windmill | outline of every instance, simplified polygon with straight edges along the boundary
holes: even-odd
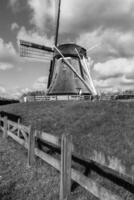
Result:
[[[54,47],[50,47],[29,42],[22,40],[20,40],[20,55],[24,57],[28,57],[41,60],[50,61],[50,65],[48,81],[47,88],[47,95],[74,95],[78,94],[87,95],[91,95],[96,96],[97,92],[94,86],[92,78],[91,79],[90,67],[87,56],[87,52],[86,49],[74,43],[62,44],[58,44],[59,29],[60,13],[61,4],[61,0],[59,0],[58,5],[57,20],[56,24],[55,43]]]

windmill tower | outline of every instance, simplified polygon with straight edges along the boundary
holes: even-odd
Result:
[[[34,58],[42,60],[46,60],[50,61],[50,65],[48,81],[47,88],[47,95],[79,95],[77,94],[84,95],[92,95],[96,97],[97,93],[92,80],[89,68],[90,68],[88,61],[86,49],[74,43],[62,44],[58,45],[58,39],[60,15],[61,0],[59,0],[58,8],[57,21],[55,39],[55,45],[54,47],[50,47],[33,43],[21,40],[20,41],[20,50],[21,56]]]

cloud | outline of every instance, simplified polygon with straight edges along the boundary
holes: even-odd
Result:
[[[29,88],[22,88],[16,87],[9,90],[11,91],[8,91],[8,95],[11,99],[11,97],[14,98],[20,98],[24,93],[28,93],[30,90]]]
[[[0,99],[1,97],[6,98],[19,98],[21,96],[21,92],[19,92],[19,90],[15,88],[10,90],[11,89],[8,89],[2,86],[0,86]]]
[[[99,78],[100,79],[104,79],[104,77],[107,78],[114,77],[118,77],[123,75],[127,76],[125,75],[132,73],[133,75],[134,71],[134,59],[132,60],[125,59],[123,58],[118,58],[120,59],[115,59],[107,61],[103,63],[98,63],[94,65],[94,70],[96,74]]]
[[[77,39],[77,43],[83,46],[87,49],[89,49],[88,54],[90,58],[94,63],[94,67],[91,67],[92,74],[95,80],[95,84],[97,88],[102,90],[102,89],[106,91],[115,91],[120,88],[127,89],[134,89],[134,82],[133,84],[134,76],[134,34],[131,32],[126,32],[124,33],[117,30],[112,29],[108,29],[103,31],[101,29],[97,29],[97,30],[90,32],[81,34],[81,36]],[[94,47],[96,48],[91,48]]]
[[[19,64],[23,62],[22,61],[19,55],[14,47],[13,43],[11,42],[6,43],[1,37],[0,39],[0,68],[1,70],[5,70],[10,69],[16,67],[19,71],[20,69],[20,68]]]
[[[19,25],[15,22],[11,24],[11,30],[13,31],[18,29],[19,27]]]
[[[21,91],[18,91],[20,90],[16,88],[12,89],[8,89],[2,86],[0,86],[0,97],[7,98],[14,98],[12,99],[19,98],[21,95]]]
[[[37,79],[33,85],[34,86],[28,87],[30,88],[26,87],[25,88],[19,87],[14,87],[10,89],[5,90],[5,93],[3,93],[4,96],[10,98],[15,98],[19,99],[23,94],[30,92],[37,91],[37,90],[39,91],[41,90],[46,91],[47,77],[41,77]]]
[[[133,16],[134,1],[132,0],[108,0],[110,1],[104,0],[98,0],[97,2],[93,0],[85,0],[83,4],[83,0],[64,0],[62,1],[61,12],[61,31],[66,33],[67,32],[73,32],[74,34],[78,34],[83,32],[92,31],[97,29],[100,27],[103,29],[112,28],[120,30],[124,30],[127,31],[133,28],[133,24],[134,14]]]
[[[4,41],[1,37],[0,40],[0,55],[3,51],[5,53],[6,50],[7,52],[8,53],[14,55],[16,54],[15,48],[14,48],[12,43],[11,42],[7,43],[4,43]]]
[[[9,0],[9,2],[11,6],[15,6],[15,4],[16,4],[18,0]]]
[[[14,66],[12,64],[8,63],[1,63],[0,61],[0,70],[4,70],[2,71],[8,70],[14,68]]]
[[[11,98],[15,99],[19,99],[22,95],[22,94],[26,93],[30,91],[33,91],[28,88],[15,87],[9,88],[11,89],[7,88],[6,88],[2,86],[0,86],[0,97]]]
[[[61,0],[61,9],[60,28],[60,32],[65,40],[69,38],[75,40],[75,38],[84,33],[89,32],[95,31],[96,29],[100,29],[104,30],[111,29],[121,32],[125,32],[134,31],[133,20],[134,22],[134,16],[133,12],[134,6],[134,0],[108,0],[110,1],[104,0],[97,0],[97,2],[93,0],[79,0]],[[58,4],[57,0],[27,0],[27,5],[29,8],[31,13],[30,14],[31,17],[30,22],[31,24],[35,25],[36,28],[50,36],[54,35],[55,31],[56,19],[56,15]],[[21,1],[13,0],[9,0],[11,6],[14,7],[21,3]],[[65,36],[68,35],[68,37]]]
[[[84,4],[82,0],[61,0],[61,7],[60,30],[61,34],[70,34],[79,35],[86,32],[95,30],[101,27],[103,30],[111,28],[121,31],[128,31],[134,29],[133,23],[134,19],[133,11],[134,7],[134,0],[108,0],[110,1],[104,0],[98,0],[97,2],[93,0],[84,0]],[[55,4],[55,1],[51,0],[28,0],[28,4],[32,12],[32,17],[31,22],[37,27],[41,30],[47,32],[50,28],[52,32],[52,27],[54,27],[54,20],[57,7],[58,3]]]
[[[7,62],[9,63],[15,61],[17,58],[17,53],[12,43],[12,42],[5,43],[3,39],[1,37],[0,39],[0,62],[4,62],[8,63]]]
[[[54,42],[54,38],[53,37],[49,38],[45,35],[39,34],[39,32],[37,32],[37,31],[33,29],[34,30],[26,30],[26,29],[25,27],[21,27],[18,32],[17,37],[18,40],[23,39],[21,40],[25,40],[31,42],[37,43],[42,45],[51,46],[52,46]]]
[[[20,10],[21,6],[20,5],[21,1],[19,0],[9,0],[9,5],[12,9],[12,11],[16,13],[17,12]]]
[[[2,95],[6,93],[6,89],[2,86],[0,86],[0,95]]]
[[[103,62],[107,60],[111,60],[113,58],[120,58],[124,57],[125,58],[129,58],[134,57],[134,33],[129,33],[131,32],[125,33],[121,32],[111,29],[103,31],[100,29],[95,30],[95,31],[82,34],[81,35],[78,39],[77,37],[77,42],[78,44],[83,46],[87,49],[89,49],[95,45],[97,47],[88,52],[88,55],[96,62]]]
[[[55,5],[55,1],[51,0],[28,0],[28,4],[32,12],[32,16],[31,23],[33,24],[39,29],[43,31],[45,30],[45,33],[53,34],[51,33],[54,28],[54,21]]]
[[[21,97],[24,93],[27,93],[32,90],[29,88],[25,88],[15,87],[9,90],[8,91],[7,95],[11,98],[17,98],[17,99]]]
[[[33,85],[33,89],[36,90],[45,90],[46,92],[47,86],[48,77],[46,76],[42,76],[44,77],[39,77],[35,82]]]
[[[119,90],[130,90],[128,89],[134,90],[134,80],[129,80],[124,77],[126,76],[121,76],[123,77],[117,77],[117,78],[115,77],[103,80],[97,80],[97,78],[94,82],[96,87],[98,91],[113,92],[115,92]]]
[[[134,89],[134,76],[129,76],[134,74],[134,59],[130,59],[130,60],[122,58],[118,59],[115,59],[107,61],[103,63],[99,63],[95,64],[93,69],[94,79],[96,87],[100,89],[104,89],[108,91],[115,90],[114,91],[118,89],[118,88],[123,89]]]
[[[103,43],[102,47],[99,48],[94,51],[93,59],[98,60],[103,59],[103,60],[115,57],[129,57],[133,56],[134,44],[134,26],[133,24],[134,18],[133,10],[134,6],[134,0],[108,0],[98,0],[97,2],[93,0],[84,0],[84,4],[82,0],[62,0],[61,3],[60,33],[59,39],[61,43],[70,42],[77,42],[83,46],[89,49],[92,44],[99,42]],[[39,31],[37,32],[45,33],[47,38],[51,37],[55,33],[54,31],[56,22],[54,22],[54,17],[56,20],[56,10],[59,3],[55,4],[53,0],[28,0],[28,5],[31,11],[31,22]]]

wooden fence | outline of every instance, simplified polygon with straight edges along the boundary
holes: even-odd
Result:
[[[5,138],[10,137],[28,150],[28,156],[27,160],[28,166],[30,166],[34,165],[35,159],[35,155],[43,160],[52,166],[59,171],[60,171],[60,200],[66,200],[69,198],[71,191],[71,179],[76,182],[96,197],[100,199],[101,200],[120,200],[123,199],[119,196],[106,189],[97,183],[97,182],[86,176],[81,172],[71,167],[73,149],[72,138],[71,136],[67,134],[63,134],[61,138],[44,132],[38,131],[33,129],[32,126],[27,126],[29,127],[22,125],[18,120],[18,123],[13,122],[7,119],[7,117],[1,118],[0,116],[0,127],[3,133],[3,137]],[[38,148],[37,141],[38,139],[52,146],[60,148],[61,154],[60,159],[58,159],[54,157],[47,152],[42,151],[39,147]]]
[[[26,96],[20,99],[21,102],[26,102],[41,101],[57,101],[55,100],[59,101],[62,100],[60,101],[65,100],[91,100],[92,97],[89,95],[54,95],[54,96],[52,95],[48,96],[50,95],[43,96],[39,95],[31,96],[33,95],[29,96],[31,95],[27,96]]]

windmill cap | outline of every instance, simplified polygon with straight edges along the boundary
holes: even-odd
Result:
[[[58,46],[58,48],[65,57],[79,57],[78,54],[79,53],[80,57],[81,56],[87,57],[87,54],[86,49],[74,43],[70,43],[66,44],[63,44]],[[59,53],[55,50],[55,57],[57,58],[61,57]],[[76,48],[77,50],[76,52]],[[77,51],[78,51],[78,52],[77,54]]]

